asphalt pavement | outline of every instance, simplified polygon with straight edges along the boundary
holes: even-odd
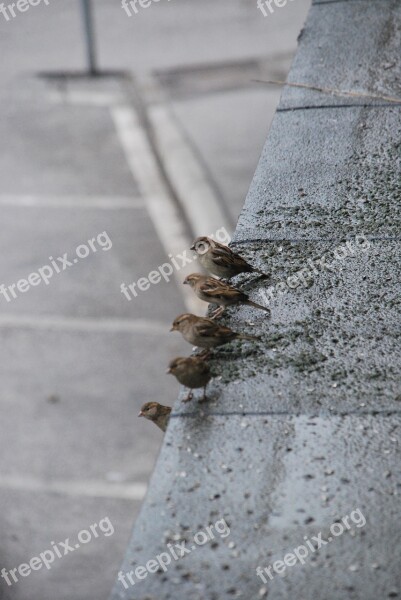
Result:
[[[183,152],[183,169],[194,160],[232,227],[243,204],[280,92],[250,80],[256,76],[280,78],[287,72],[309,2],[299,0],[266,19],[251,3],[242,1],[161,2],[130,18],[112,0],[97,0],[95,8],[99,69],[126,72],[127,78],[37,77],[41,74],[83,73],[86,66],[78,2],[64,3],[54,0],[47,5],[43,3],[7,22],[0,16],[0,44],[2,56],[0,134],[5,149],[0,157],[1,279],[10,295],[0,295],[0,344],[3,414],[0,443],[3,460],[0,483],[3,501],[0,522],[2,541],[1,564],[8,572],[67,539],[76,542],[78,533],[107,517],[113,525],[113,535],[102,534],[40,570],[9,584],[1,580],[3,600],[106,600],[119,567],[159,449],[161,432],[135,416],[143,402],[153,400],[173,404],[179,385],[163,373],[171,356],[188,353],[188,346],[168,331],[172,319],[189,305],[179,286],[180,273],[127,300],[119,287],[147,275],[167,261],[169,252],[193,237],[188,215],[177,204],[174,187],[180,185],[180,172],[163,173],[164,147],[147,145],[149,133],[141,117],[138,96],[146,111],[153,103],[143,82],[151,73],[164,89]],[[16,284],[49,265],[53,275],[28,289],[20,292]],[[132,121],[132,129],[115,126],[124,116]],[[143,153],[128,148],[135,141]],[[163,201],[167,217],[157,212]]]

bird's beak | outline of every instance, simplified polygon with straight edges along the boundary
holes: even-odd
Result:
[[[174,325],[173,324],[170,330],[170,332],[176,331],[177,329],[178,328]]]
[[[188,284],[188,282],[189,281],[185,280],[183,282],[184,285]]]
[[[189,249],[194,251],[195,249],[195,245],[194,244],[190,247],[191,248]]]
[[[138,413],[138,417],[143,417],[144,415],[142,411],[141,411]]]
[[[168,369],[167,369],[165,373],[167,374],[171,374],[172,372],[171,368],[170,368]]]

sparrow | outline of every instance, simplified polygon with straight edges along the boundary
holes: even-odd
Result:
[[[207,350],[228,343],[233,340],[237,339],[258,340],[259,338],[252,336],[235,332],[229,328],[218,324],[210,318],[199,317],[192,314],[185,313],[177,317],[174,321],[170,331],[179,331],[187,342],[195,346],[201,347]]]
[[[206,387],[212,377],[208,364],[203,359],[198,356],[193,357],[178,357],[171,361],[168,368],[167,373],[174,375],[179,382],[190,390],[187,396],[183,401],[187,402],[193,398],[192,390],[198,388],[204,387],[203,397],[202,400],[206,400]]]
[[[239,255],[233,252],[229,247],[219,243],[207,237],[198,237],[194,242],[190,249],[196,253],[202,266],[209,272],[221,278],[229,279],[232,277],[241,273],[257,273],[265,277],[271,276],[252,266],[244,259]]]
[[[156,402],[149,402],[144,404],[139,412],[138,417],[144,417],[149,420],[153,421],[163,432],[165,432],[169,421],[171,411],[171,407],[164,406]]]
[[[197,273],[187,275],[183,283],[191,286],[197,297],[206,302],[220,305],[221,308],[214,312],[212,318],[216,318],[222,314],[227,306],[238,304],[244,304],[266,311],[270,316],[271,310],[250,300],[248,295],[234,287],[227,284],[220,280]]]

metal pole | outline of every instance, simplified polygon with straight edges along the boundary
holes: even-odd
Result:
[[[82,11],[84,23],[86,46],[88,62],[88,70],[90,75],[94,76],[98,73],[96,65],[96,59],[95,44],[94,31],[93,16],[92,11],[91,0],[81,0]]]

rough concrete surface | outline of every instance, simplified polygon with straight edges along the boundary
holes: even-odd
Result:
[[[166,571],[148,575],[126,589],[117,581],[112,600],[146,600],[186,598],[192,600],[253,599],[382,600],[401,596],[399,516],[401,473],[399,441],[400,413],[399,207],[400,193],[400,107],[383,102],[381,107],[350,106],[305,92],[285,91],[235,234],[233,247],[257,265],[273,272],[271,283],[252,277],[237,278],[256,300],[267,303],[262,294],[312,262],[316,270],[306,283],[284,287],[270,301],[272,318],[249,308],[233,309],[224,321],[234,329],[259,335],[260,341],[236,343],[216,351],[211,362],[217,377],[209,389],[210,403],[176,404],[145,504],[142,509],[121,571],[129,572],[167,549],[165,544],[185,540],[191,553],[171,563]],[[378,65],[392,59],[401,26],[400,3],[351,0],[344,2],[320,2],[311,8],[290,80],[302,79],[320,86],[343,86],[354,89],[358,79],[360,92],[399,93],[389,74],[378,77]],[[264,583],[256,574],[256,567],[267,567],[321,533],[329,542],[310,554],[303,566],[298,563]],[[193,544],[194,534],[224,517],[230,528],[230,535],[209,541],[202,547]],[[359,508],[366,521],[334,538],[329,527]],[[315,58],[323,44],[326,67],[319,69]],[[365,246],[356,248],[356,236],[364,234]],[[347,242],[354,253],[341,253]],[[297,111],[281,110],[296,105]]]
[[[349,0],[341,1],[333,0],[329,2],[314,2],[313,8],[310,12],[307,23],[300,36],[299,50],[294,60],[288,81],[341,91],[382,96],[393,96],[401,100],[401,66],[399,58],[401,39],[400,19],[401,15],[401,4],[396,0]],[[351,97],[291,87],[285,87],[281,98],[280,110],[295,107],[383,103],[383,100],[372,97]],[[370,34],[364,35],[368,29]]]

